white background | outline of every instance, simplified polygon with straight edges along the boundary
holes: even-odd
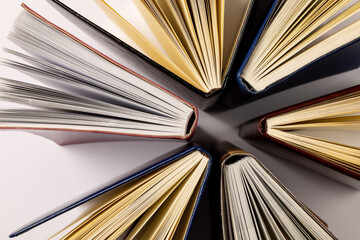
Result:
[[[143,141],[95,143],[64,146],[59,146],[52,142],[41,137],[22,132],[10,131],[1,131],[0,136],[0,159],[1,163],[0,174],[1,203],[0,208],[0,239],[8,239],[8,235],[22,225],[53,208],[119,175],[124,172],[173,149],[183,144],[182,142],[164,141]],[[360,234],[360,192],[322,175],[317,172],[294,163],[291,159],[282,159],[271,156],[251,146],[245,141],[238,137],[238,128],[241,123],[270,111],[359,83],[359,69],[353,71],[299,86],[234,109],[226,110],[218,106],[216,110],[200,111],[200,120],[194,140],[206,147],[210,147],[220,140],[226,139],[254,154],[302,201],[313,211],[329,224],[330,230],[340,239],[357,239]],[[81,207],[19,237],[17,239],[43,239],[51,236],[64,225],[83,212],[86,207]],[[0,23],[1,45],[6,44],[5,38],[11,26],[13,19],[20,10],[21,1],[13,0],[3,5],[0,11]],[[209,237],[208,198],[206,197],[201,207],[192,231],[191,237],[195,239],[200,236],[204,239]],[[36,10],[45,9],[46,2],[41,0],[28,0],[27,4]],[[1,76],[15,76],[13,72],[1,69]]]

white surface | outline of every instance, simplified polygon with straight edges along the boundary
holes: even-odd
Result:
[[[0,208],[0,239],[8,239],[8,235],[19,227],[31,220],[74,197],[119,175],[123,172],[179,146],[183,144],[178,142],[155,142],[143,141],[98,143],[74,145],[62,147],[48,140],[41,137],[21,132],[9,131],[1,131],[0,136],[0,159],[1,163],[0,174],[1,201]],[[357,239],[360,234],[360,229],[358,225],[360,221],[360,192],[330,179],[310,170],[290,162],[272,157],[254,148],[238,137],[238,126],[243,122],[273,110],[359,83],[359,69],[337,76],[320,80],[291,89],[231,110],[207,111],[200,111],[200,119],[199,126],[194,139],[204,146],[211,146],[219,140],[226,139],[254,154],[302,201],[313,211],[328,223],[331,231],[340,239]],[[82,207],[25,234],[16,239],[43,239],[53,235],[66,223],[82,212]],[[1,38],[0,45],[4,44],[4,39],[16,14],[19,10],[21,1],[9,1],[0,9],[1,27]],[[42,0],[28,0],[26,4],[37,10],[47,3]],[[195,232],[208,232],[210,229],[199,229],[195,223]],[[2,77],[15,74],[1,70]],[[199,219],[205,222],[209,219],[202,219],[200,214]]]

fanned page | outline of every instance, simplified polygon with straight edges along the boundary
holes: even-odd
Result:
[[[91,21],[113,34],[165,68],[204,93],[209,93],[222,87],[224,75],[231,58],[235,53],[235,44],[240,36],[250,6],[252,1],[225,1],[221,0],[199,1],[174,0],[170,1],[156,0],[128,0],[124,1],[98,0],[90,2],[62,0],[62,2]],[[102,12],[98,15],[90,15],[90,8]],[[104,12],[108,19],[103,19]]]
[[[360,176],[360,143],[359,139],[360,101],[360,91],[358,90],[351,93],[298,109],[275,116],[266,119],[266,133],[270,136],[294,147],[326,161],[357,176]]]
[[[8,54],[3,61],[5,65],[19,70],[41,81],[47,86],[36,85],[16,80],[0,78],[1,100],[16,104],[9,109],[2,109],[0,113],[1,128],[45,129],[79,131],[97,132],[150,137],[183,138],[188,138],[196,125],[197,117],[197,112],[196,108],[117,63],[67,32],[44,19],[25,5],[22,5],[25,9],[15,21],[13,29],[9,35],[9,39],[27,52],[26,54],[9,49],[5,50]]]
[[[231,162],[225,163],[222,173],[223,191],[225,202],[222,203],[227,215],[227,223],[228,229],[224,229],[228,234],[228,239],[316,239],[320,240],[329,239],[336,239],[326,228],[323,224],[310,213],[304,209],[305,207],[295,200],[283,186],[251,156],[238,155],[232,158]]]
[[[241,74],[242,79],[250,85],[251,89],[257,92],[261,91],[290,75],[300,69],[342,47],[360,38],[360,5],[359,1],[353,0],[338,0],[304,1],[290,0],[288,1],[280,1],[270,17],[256,45]]]
[[[223,77],[224,79],[228,71],[230,71],[231,64],[233,60],[237,53],[236,45],[243,37],[246,38],[250,36],[243,36],[243,32],[246,24],[252,24],[247,21],[248,15],[252,9],[252,4],[253,6],[255,0],[226,0],[224,6],[226,11],[222,11],[223,15],[221,17],[225,23],[219,25],[225,28],[218,31],[225,33],[222,40],[223,44],[221,46],[223,50],[222,63],[222,70]],[[238,46],[239,48],[243,48],[243,46]]]
[[[198,201],[203,187],[209,165],[209,157],[204,153],[198,150],[194,150],[165,164],[156,165],[150,166],[152,170],[144,174],[141,172],[137,173],[129,178],[131,180],[123,179],[124,183],[110,191],[102,194],[101,196],[92,200],[95,201],[90,212],[75,221],[70,225],[61,230],[50,239],[145,239],[174,239],[173,236],[185,236],[189,228],[189,222],[195,207],[194,201]],[[13,237],[23,233],[23,228],[10,236]]]

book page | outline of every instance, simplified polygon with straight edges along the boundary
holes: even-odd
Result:
[[[230,60],[233,53],[236,42],[241,35],[240,34],[245,22],[244,23],[245,18],[249,11],[249,7],[253,0],[226,0],[225,3],[225,11],[223,15],[224,22],[223,33],[223,61],[222,66],[223,64],[223,69],[226,67]]]
[[[266,120],[267,124],[267,134],[272,137],[284,142],[298,149],[309,153],[342,168],[353,172],[357,174],[360,170],[360,163],[359,156],[360,150],[359,139],[359,121],[360,117],[359,112],[360,99],[358,90],[353,92],[333,98],[305,107],[296,109],[296,110],[271,117]]]
[[[333,1],[306,2],[300,1],[287,1],[279,6],[264,29],[262,34],[243,71],[242,76],[256,91],[262,91],[276,82],[292,74],[306,66],[359,38],[360,38],[359,27],[360,22],[358,14],[360,10],[360,3],[355,1],[348,0],[344,1]]]
[[[9,37],[13,41],[33,56],[24,54],[9,50],[6,51],[18,60],[4,60],[4,64],[14,68],[54,83],[49,86],[61,82],[66,90],[64,91],[36,85],[31,85],[20,81],[1,79],[2,93],[7,101],[24,104],[31,106],[30,110],[19,108],[0,113],[4,127],[41,128],[60,129],[64,130],[93,131],[141,135],[146,133],[150,136],[155,136],[149,132],[156,130],[156,134],[165,135],[180,131],[177,124],[183,125],[183,133],[187,131],[187,123],[193,110],[183,102],[125,68],[63,30],[40,17],[25,5],[22,5],[25,9],[19,16]],[[117,95],[118,100],[116,103],[104,101],[100,96],[109,96],[106,101]],[[168,119],[159,120],[167,115]],[[16,97],[11,93],[17,91]],[[95,94],[99,96],[93,98]],[[187,111],[187,116],[183,115]]]
[[[160,43],[150,34],[146,34],[153,40],[151,42],[145,38],[143,34],[138,31],[122,17],[117,14],[102,1],[100,0],[89,1],[83,0],[74,1],[68,0],[62,0],[61,2],[87,19],[97,25],[140,52],[167,69],[179,77],[205,92],[210,91],[193,79],[197,78],[193,76],[191,72],[187,72],[187,73],[173,62],[163,51],[160,47]],[[121,1],[121,4],[128,2],[130,9],[129,13],[134,15],[136,19],[144,19],[132,1]],[[146,33],[151,33],[145,24],[142,28]],[[69,31],[75,35],[77,35],[77,31]],[[115,18],[115,21],[111,20]],[[94,46],[100,45],[98,44]]]
[[[138,9],[135,12],[129,11],[122,5],[123,1],[120,2],[112,0],[96,0],[100,8],[107,13],[111,20],[118,24],[116,25],[123,30],[134,41],[138,44],[140,51],[156,62],[168,69],[172,72],[191,84],[192,84],[203,90],[205,90],[201,83],[201,78],[189,59],[176,47],[164,30],[143,4],[135,0],[136,4],[130,0],[126,1],[134,6],[130,7]]]
[[[225,184],[228,202],[226,204],[230,205],[230,210],[231,220],[228,224],[232,227],[230,230],[235,239],[255,239],[260,237],[262,239],[333,239],[331,235],[323,225],[314,218],[290,193],[256,160],[252,156],[239,157],[237,161],[226,164],[223,169],[223,175]]]
[[[345,127],[347,126],[340,127],[342,126],[323,129],[319,128],[311,129],[305,129],[293,131],[293,133],[312,137],[320,139],[327,141],[335,142],[341,144],[343,144],[360,148],[360,125],[358,126],[351,126]]]

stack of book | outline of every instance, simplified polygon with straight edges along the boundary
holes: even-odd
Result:
[[[199,108],[204,110],[218,103],[227,108],[242,105],[271,93],[310,81],[301,77],[307,72],[318,75],[332,65],[331,74],[357,68],[360,63],[355,50],[360,42],[360,2],[348,0],[319,0],[305,1],[287,0],[243,1],[201,0],[197,1],[129,0],[124,1],[104,0],[90,1],[44,0],[43,9],[36,9],[24,3],[8,37],[12,45],[3,49],[2,65],[9,69],[19,71],[35,81],[0,76],[0,101],[7,106],[0,110],[0,130],[22,130],[41,135],[63,144],[105,140],[165,140],[191,141],[199,119]],[[221,142],[209,152],[193,143],[150,162],[44,215],[14,232],[9,237],[15,237],[86,202],[101,196],[101,202],[88,214],[53,237],[63,239],[186,239],[210,175],[209,188],[215,190],[214,202],[216,207],[214,218],[220,227],[220,236],[226,239],[336,239],[323,221],[302,203],[254,156],[241,150],[228,142]],[[357,182],[360,178],[360,146],[358,142],[360,111],[360,85],[353,87],[269,113],[241,125],[240,136],[250,141],[255,139],[270,152],[287,151],[305,156],[317,164]],[[55,11],[61,17],[56,19],[50,13]]]

